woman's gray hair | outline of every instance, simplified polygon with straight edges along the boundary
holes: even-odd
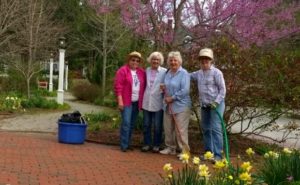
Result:
[[[181,55],[179,51],[173,51],[169,52],[168,56],[167,63],[169,66],[169,62],[170,58],[176,58],[180,64],[181,66],[182,64],[182,59]]]
[[[153,57],[157,57],[160,61],[160,65],[163,65],[164,61],[164,58],[161,52],[156,51],[152,53],[151,53],[147,59],[147,60],[150,64]]]

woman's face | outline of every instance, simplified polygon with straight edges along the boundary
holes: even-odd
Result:
[[[211,59],[207,57],[204,57],[199,59],[200,61],[200,65],[202,70],[209,70],[212,64],[212,60]]]
[[[176,57],[173,57],[169,58],[169,64],[170,70],[175,71],[177,71],[179,69],[180,65],[180,63]]]
[[[135,70],[139,67],[140,59],[137,57],[131,57],[128,62],[128,64],[130,68],[130,69]]]
[[[151,59],[150,63],[151,65],[152,70],[153,69],[157,69],[160,65],[160,58],[156,56],[153,56]]]

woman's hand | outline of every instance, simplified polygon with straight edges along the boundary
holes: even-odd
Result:
[[[168,105],[169,104],[173,102],[173,98],[170,96],[166,97],[165,96],[165,101]]]
[[[166,89],[165,84],[161,83],[160,86],[160,90],[163,92],[165,92],[165,87]]]
[[[124,107],[123,101],[121,96],[118,96],[118,109],[121,111],[123,111]]]

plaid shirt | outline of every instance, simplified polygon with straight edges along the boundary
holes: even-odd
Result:
[[[213,66],[208,70],[206,71],[201,70],[191,73],[191,79],[196,81],[197,83],[198,88],[200,105],[203,106],[209,105],[210,103],[215,102],[219,104],[220,104],[220,102],[224,100],[226,92],[225,82],[223,77],[223,73],[218,69]]]

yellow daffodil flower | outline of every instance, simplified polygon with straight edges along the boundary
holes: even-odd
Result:
[[[194,157],[193,160],[193,164],[198,165],[199,165],[200,162],[200,158],[198,157]]]
[[[221,169],[227,166],[227,161],[225,160],[218,160],[220,161],[216,161],[213,167],[217,169]]]
[[[293,152],[288,148],[284,148],[283,151],[285,154],[291,154]]]
[[[246,151],[247,155],[249,156],[253,156],[255,153],[252,148],[248,148]]]
[[[241,166],[241,167],[244,171],[249,172],[252,168],[251,163],[249,162],[243,162]]]
[[[189,155],[188,153],[184,153],[180,155],[180,159],[182,162],[187,164],[189,161],[190,156]]]
[[[204,159],[208,160],[213,159],[214,155],[212,152],[208,151],[204,154]]]
[[[208,171],[208,167],[204,164],[203,165],[199,165],[199,171]]]
[[[275,152],[271,151],[268,152],[270,157],[277,159],[279,156],[279,154]]]
[[[240,180],[245,181],[251,181],[251,174],[248,173],[248,172],[244,172],[239,175]]]
[[[200,177],[203,177],[208,178],[210,176],[209,171],[199,171],[199,173],[198,173]]]
[[[269,156],[270,158],[269,153],[265,153],[264,156],[264,158],[269,158]]]
[[[166,173],[171,171],[173,168],[170,163],[168,163],[164,165],[163,168],[163,169]]]

